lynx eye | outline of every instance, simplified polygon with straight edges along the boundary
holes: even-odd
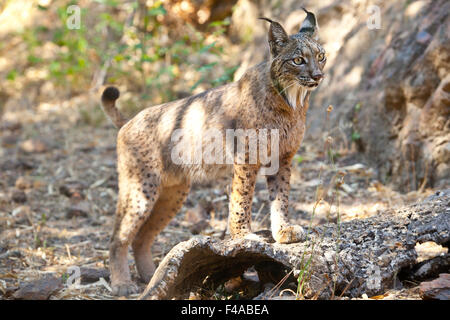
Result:
[[[319,61],[323,61],[325,58],[325,54],[323,53],[319,53],[317,57]]]
[[[299,65],[301,65],[305,63],[305,60],[303,58],[299,57],[293,59],[294,64]]]

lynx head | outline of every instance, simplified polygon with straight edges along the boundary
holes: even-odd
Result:
[[[289,36],[284,29],[279,23],[266,18],[260,18],[270,22],[270,27],[268,37],[272,61],[270,66],[272,80],[278,91],[288,101],[292,108],[295,108],[298,104],[303,105],[303,100],[308,90],[314,90],[320,83],[324,76],[323,69],[326,62],[325,50],[317,41],[317,23],[314,14],[304,9],[307,15],[297,34]]]

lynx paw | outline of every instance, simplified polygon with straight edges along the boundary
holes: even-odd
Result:
[[[282,228],[277,232],[273,232],[273,237],[276,241],[278,243],[286,244],[291,243],[300,242],[305,240],[306,234],[304,230],[301,226],[295,225],[289,225],[291,226],[286,226]]]
[[[259,241],[265,241],[265,239],[257,234],[256,234],[252,232],[242,232],[242,233],[231,235],[231,238],[234,239],[241,239]]]
[[[128,296],[134,294],[138,292],[138,288],[137,287],[134,283],[130,282],[128,282],[124,283],[112,284],[112,294],[116,296]]]
[[[263,242],[265,241],[264,238],[254,233],[249,233],[244,236],[244,239],[249,240],[251,240]]]

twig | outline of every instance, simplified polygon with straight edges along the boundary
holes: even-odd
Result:
[[[345,293],[348,289],[353,281],[356,279],[354,277],[346,286],[342,292],[339,296],[340,299]]]
[[[69,259],[70,260],[72,260],[72,258],[69,246],[67,245],[69,244],[65,244],[65,245]]]
[[[269,299],[272,298],[275,293],[275,291],[279,289],[282,285],[288,278],[293,272],[293,270],[292,270],[288,273],[271,289],[269,291],[266,295],[266,296],[270,295]]]
[[[257,221],[260,214],[265,205],[265,203],[263,202],[256,215],[255,216],[255,221]]]

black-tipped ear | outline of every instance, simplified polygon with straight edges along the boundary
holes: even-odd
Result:
[[[263,17],[258,18],[269,22],[270,22],[270,26],[268,40],[270,48],[271,53],[273,57],[277,56],[283,47],[287,44],[289,39],[288,35],[282,26],[277,22],[270,19]]]
[[[317,32],[318,26],[317,21],[315,15],[311,12],[307,11],[304,7],[303,9],[307,15],[300,28],[299,33],[304,34],[312,38],[316,38],[317,36]]]

